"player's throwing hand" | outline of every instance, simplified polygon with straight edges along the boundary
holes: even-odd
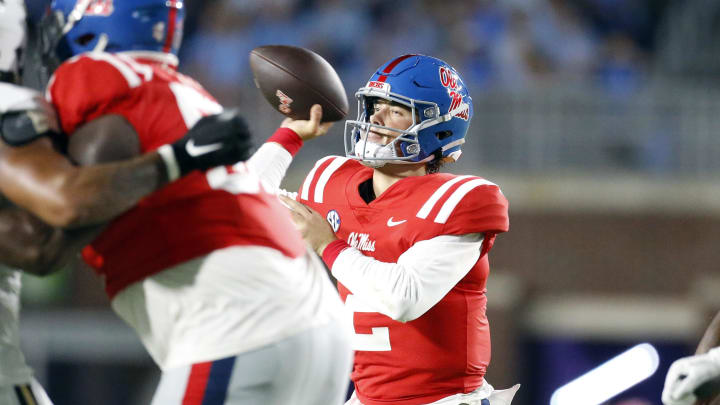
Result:
[[[289,128],[298,134],[303,141],[307,141],[323,135],[327,133],[333,122],[321,122],[323,114],[322,107],[318,104],[316,104],[311,107],[309,120],[294,120],[291,118],[285,118],[280,127]]]
[[[245,120],[234,110],[228,110],[219,114],[203,117],[189,130],[184,137],[172,144],[160,147],[158,151],[167,167],[168,177],[172,181],[184,175],[193,170],[205,170],[213,167],[232,164],[249,158],[252,148],[251,135]]]
[[[671,366],[666,377],[665,385],[662,394],[662,400],[665,405],[692,405],[698,400],[694,392],[700,385],[710,380],[720,377],[720,348],[715,348],[706,353],[683,358],[676,360]]]

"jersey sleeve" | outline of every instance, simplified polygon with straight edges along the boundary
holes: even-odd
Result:
[[[503,233],[509,230],[508,202],[498,186],[484,179],[477,178],[463,184],[450,196],[437,215],[436,222],[445,222],[442,234],[459,235],[480,232],[494,234]]]
[[[332,242],[326,249],[332,252],[323,252],[323,258],[335,278],[354,294],[374,307],[376,311],[398,321],[405,322],[417,319],[434,306],[471,270],[479,258],[484,239],[483,235],[478,233],[462,235],[441,235],[432,239],[418,242],[399,257],[397,263],[386,263],[364,255],[358,250],[341,241]]]
[[[302,145],[302,141],[294,131],[286,128],[279,128],[268,141],[261,146],[248,160],[247,164],[253,169],[260,179],[264,181],[271,189],[279,192],[279,194],[287,196],[291,194],[286,190],[280,189],[281,183],[285,176],[294,156]]]
[[[141,84],[141,77],[129,67],[110,54],[97,53],[83,55],[69,60],[61,65],[56,71],[50,81],[46,95],[57,111],[63,131],[69,136],[81,125],[109,112],[118,104],[128,102],[131,97],[131,89]]]

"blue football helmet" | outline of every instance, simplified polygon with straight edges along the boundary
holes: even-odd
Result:
[[[48,15],[42,20],[42,30],[43,54],[54,54],[61,62],[82,52],[95,51],[117,52],[124,51],[152,51],[177,54],[181,42],[184,17],[183,0],[53,0]]]
[[[388,162],[405,164],[430,162],[437,158],[447,161],[456,161],[459,157],[473,112],[472,100],[464,83],[454,68],[439,59],[422,55],[403,55],[384,64],[373,74],[367,84],[355,93],[358,103],[358,120],[347,120],[345,127],[345,143],[346,155],[371,167],[381,167]],[[378,98],[409,107],[412,111],[413,123],[407,129],[395,129],[372,123],[373,104]],[[388,145],[377,145],[367,140],[370,129],[380,129],[398,134]]]

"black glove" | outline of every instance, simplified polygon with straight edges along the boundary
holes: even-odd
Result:
[[[250,132],[244,119],[234,110],[228,110],[216,115],[206,116],[199,120],[186,134],[183,138],[170,145],[164,145],[157,150],[165,163],[170,181],[175,180],[193,170],[205,170],[218,166],[233,164],[237,162],[247,160],[251,154],[252,145]]]

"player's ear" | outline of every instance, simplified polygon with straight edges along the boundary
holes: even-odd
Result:
[[[119,115],[105,115],[82,126],[69,137],[68,156],[76,163],[82,165],[89,165],[124,160],[138,156],[141,152],[140,143],[137,133],[130,123],[123,117]]]

